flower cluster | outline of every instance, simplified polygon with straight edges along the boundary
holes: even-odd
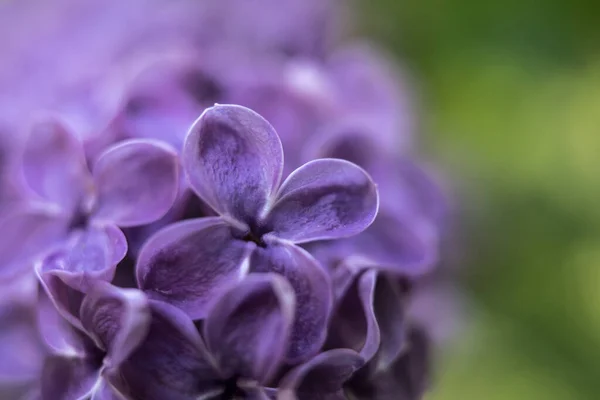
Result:
[[[340,45],[339,6],[332,0],[221,0],[165,2],[159,0],[101,1],[55,0],[53,12],[41,12],[26,1],[0,4],[0,26],[17,26],[20,18],[41,23],[23,34],[15,50],[0,40],[0,51],[12,57],[0,67],[0,86],[14,88],[16,108],[0,93],[0,397],[10,399],[76,400],[251,399],[307,400],[318,399],[421,399],[429,381],[430,332],[411,315],[410,305],[420,280],[435,269],[445,210],[440,190],[412,157],[412,116],[400,80],[382,56],[365,43]],[[17,80],[35,61],[49,67],[44,75],[36,70],[28,83]],[[28,41],[47,40],[46,51],[26,50]],[[82,25],[77,39],[69,39],[73,23]]]

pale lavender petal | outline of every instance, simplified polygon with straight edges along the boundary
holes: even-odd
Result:
[[[278,187],[281,177],[283,165],[283,153],[281,143],[273,127],[262,117],[248,108],[230,105],[216,105],[205,111],[192,127],[186,139],[182,156],[185,169],[192,187],[201,198],[222,215],[229,215],[243,221],[253,220],[260,215]]]
[[[53,245],[61,241],[64,237],[68,223],[64,216],[43,208],[31,207],[24,207],[13,210],[0,219],[0,232],[4,232],[0,245],[0,279],[10,279],[23,272],[31,271],[31,264]]]
[[[252,379],[265,385],[276,371],[288,349],[290,335],[294,318],[295,296],[292,287],[283,277],[273,274],[251,274],[242,281],[228,288],[221,296],[204,322],[204,336],[209,350],[215,359],[222,376],[239,376]]]
[[[114,277],[117,264],[124,256],[127,248],[125,236],[118,228],[112,225],[101,226],[97,225],[91,225],[86,229],[73,232],[68,243],[47,255],[38,266],[39,275],[51,274],[57,277],[74,289],[85,293],[90,285],[96,280],[111,281]]]
[[[46,359],[40,383],[41,387],[41,396],[42,400],[74,400],[85,399],[93,390],[95,385],[99,378],[100,369],[100,365],[95,364],[93,360],[77,357],[50,356]]]
[[[47,118],[34,125],[25,145],[23,156],[23,171],[28,186],[37,194],[46,200],[55,203],[67,212],[72,212],[91,190],[91,179],[81,144],[58,119]]]
[[[378,196],[376,186],[367,173],[359,167],[347,161],[335,159],[320,159],[308,163],[293,172],[282,185],[277,195],[277,200],[269,213],[265,224],[271,228],[276,236],[298,243],[324,239],[331,239],[351,236],[360,233],[372,223],[378,211]]]
[[[147,337],[137,349],[120,367],[120,377],[114,381],[116,387],[123,393],[136,399],[153,400],[195,400],[201,397],[202,389],[208,391],[217,389],[217,382],[219,378],[212,365],[204,344],[194,325],[187,315],[177,308],[161,302],[150,301],[152,316],[150,328]]]
[[[231,235],[231,228],[219,217],[210,217],[179,222],[162,229],[149,239],[140,252],[136,267],[136,274],[139,288],[146,292],[150,298],[166,301],[179,307],[195,319],[204,318],[209,307],[223,287],[244,277],[247,272],[247,256],[255,244],[234,239]]]
[[[41,339],[38,334],[33,310],[7,303],[0,308],[0,387],[9,384],[22,384],[36,381],[41,370],[46,352]]]
[[[93,287],[86,296],[81,306],[80,319],[83,327],[95,341],[98,347],[106,351],[107,355],[104,360],[104,365],[113,368],[117,366],[130,355],[146,336],[150,322],[150,312],[147,300],[143,293],[136,289],[120,289],[108,283],[99,281]]]
[[[146,224],[157,220],[167,213],[174,203],[178,194],[179,174],[178,156],[175,150],[165,143],[157,140],[140,140],[124,141],[104,152],[95,163],[93,173],[98,192],[98,201],[97,208],[94,213],[94,218],[110,221],[120,226],[133,226]]]
[[[257,247],[252,256],[250,263],[251,272],[273,272],[283,275],[290,283],[294,290],[296,297],[296,313],[292,330],[290,346],[286,356],[286,361],[291,364],[301,362],[314,355],[323,345],[332,305],[332,291],[329,276],[311,255],[302,249],[292,244],[282,243],[271,241],[266,248]]]
[[[342,400],[346,398],[343,393],[343,386],[360,367],[364,364],[364,360],[355,351],[348,349],[335,349],[320,354],[303,364],[293,369],[282,378],[279,385],[278,400]]]

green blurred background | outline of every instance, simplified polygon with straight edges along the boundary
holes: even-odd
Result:
[[[464,218],[466,266],[460,272],[471,304],[467,317],[469,322],[455,344],[440,355],[431,400],[580,399],[600,399],[600,2],[591,0],[559,1],[510,0],[489,2],[472,0],[364,0],[358,4],[362,29],[392,51],[413,76],[419,92],[421,146],[430,159],[436,159],[455,176]]]

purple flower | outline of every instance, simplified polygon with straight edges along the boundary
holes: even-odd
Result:
[[[165,303],[151,300],[152,322],[147,337],[136,351],[122,365],[120,383],[116,385],[133,399],[148,400],[159,399],[238,398],[267,399],[267,393],[274,393],[274,389],[268,386],[283,363],[292,327],[295,307],[295,298],[293,290],[286,280],[275,274],[256,274],[228,287],[209,310],[202,326],[201,336],[188,316],[178,309]]]
[[[310,251],[326,265],[333,267],[341,261],[350,258],[360,265],[367,264],[400,274],[418,276],[430,271],[435,265],[438,255],[438,243],[441,232],[445,210],[443,197],[438,188],[424,171],[405,157],[401,157],[387,148],[387,139],[375,135],[368,126],[360,123],[348,122],[334,127],[311,143],[308,152],[314,156],[335,157],[351,161],[366,169],[377,182],[380,195],[380,206],[378,215],[373,224],[361,234],[351,238],[335,242],[318,243],[309,247]]]
[[[62,262],[44,262],[44,268],[51,268],[62,274],[72,274],[74,279],[81,280],[88,273],[104,275],[106,280],[111,280],[115,265],[125,256],[127,245],[124,235],[118,228],[146,224],[158,219],[166,213],[172,205],[177,194],[178,176],[178,161],[176,153],[162,142],[146,140],[133,140],[119,143],[102,153],[89,170],[79,142],[57,120],[50,120],[36,125],[26,144],[23,159],[23,171],[27,184],[41,205],[28,207],[16,211],[3,220],[3,229],[12,229],[15,234],[8,243],[23,243],[23,248],[17,250],[3,244],[0,250],[0,259],[9,260],[3,266],[3,274],[9,274],[28,265],[26,261],[37,255],[49,245],[65,243],[57,253],[62,253]],[[57,261],[59,257],[55,254],[52,260]]]
[[[39,307],[41,331],[46,344],[51,350],[51,354],[46,358],[41,375],[39,387],[42,399],[62,399],[66,400],[88,398],[103,400],[120,398],[111,381],[118,377],[120,366],[146,337],[150,323],[150,312],[147,301],[142,292],[134,289],[119,289],[105,282],[97,281],[85,296],[71,304],[76,311],[76,317],[68,319],[76,324],[68,325],[49,305],[41,303]],[[62,293],[52,290],[47,291],[50,298],[60,297]]]
[[[371,179],[362,169],[347,161],[332,159],[314,160],[297,169],[280,185],[283,162],[281,143],[274,129],[259,115],[242,106],[218,105],[205,111],[191,129],[186,140],[182,157],[191,187],[220,216],[186,221],[169,226],[148,240],[138,259],[137,276],[139,287],[152,298],[166,301],[178,306],[195,319],[204,318],[211,303],[224,285],[242,278],[249,272],[278,272],[289,280],[299,300],[287,361],[296,362],[315,353],[322,345],[331,304],[331,290],[327,274],[308,253],[296,245],[316,240],[333,239],[355,235],[369,226],[375,217],[378,205],[377,189]]]

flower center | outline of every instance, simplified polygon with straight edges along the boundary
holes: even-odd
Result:
[[[246,393],[238,386],[239,375],[236,375],[222,382],[223,386],[224,386],[224,390],[219,399],[220,400],[232,400],[241,399],[245,398]]]

